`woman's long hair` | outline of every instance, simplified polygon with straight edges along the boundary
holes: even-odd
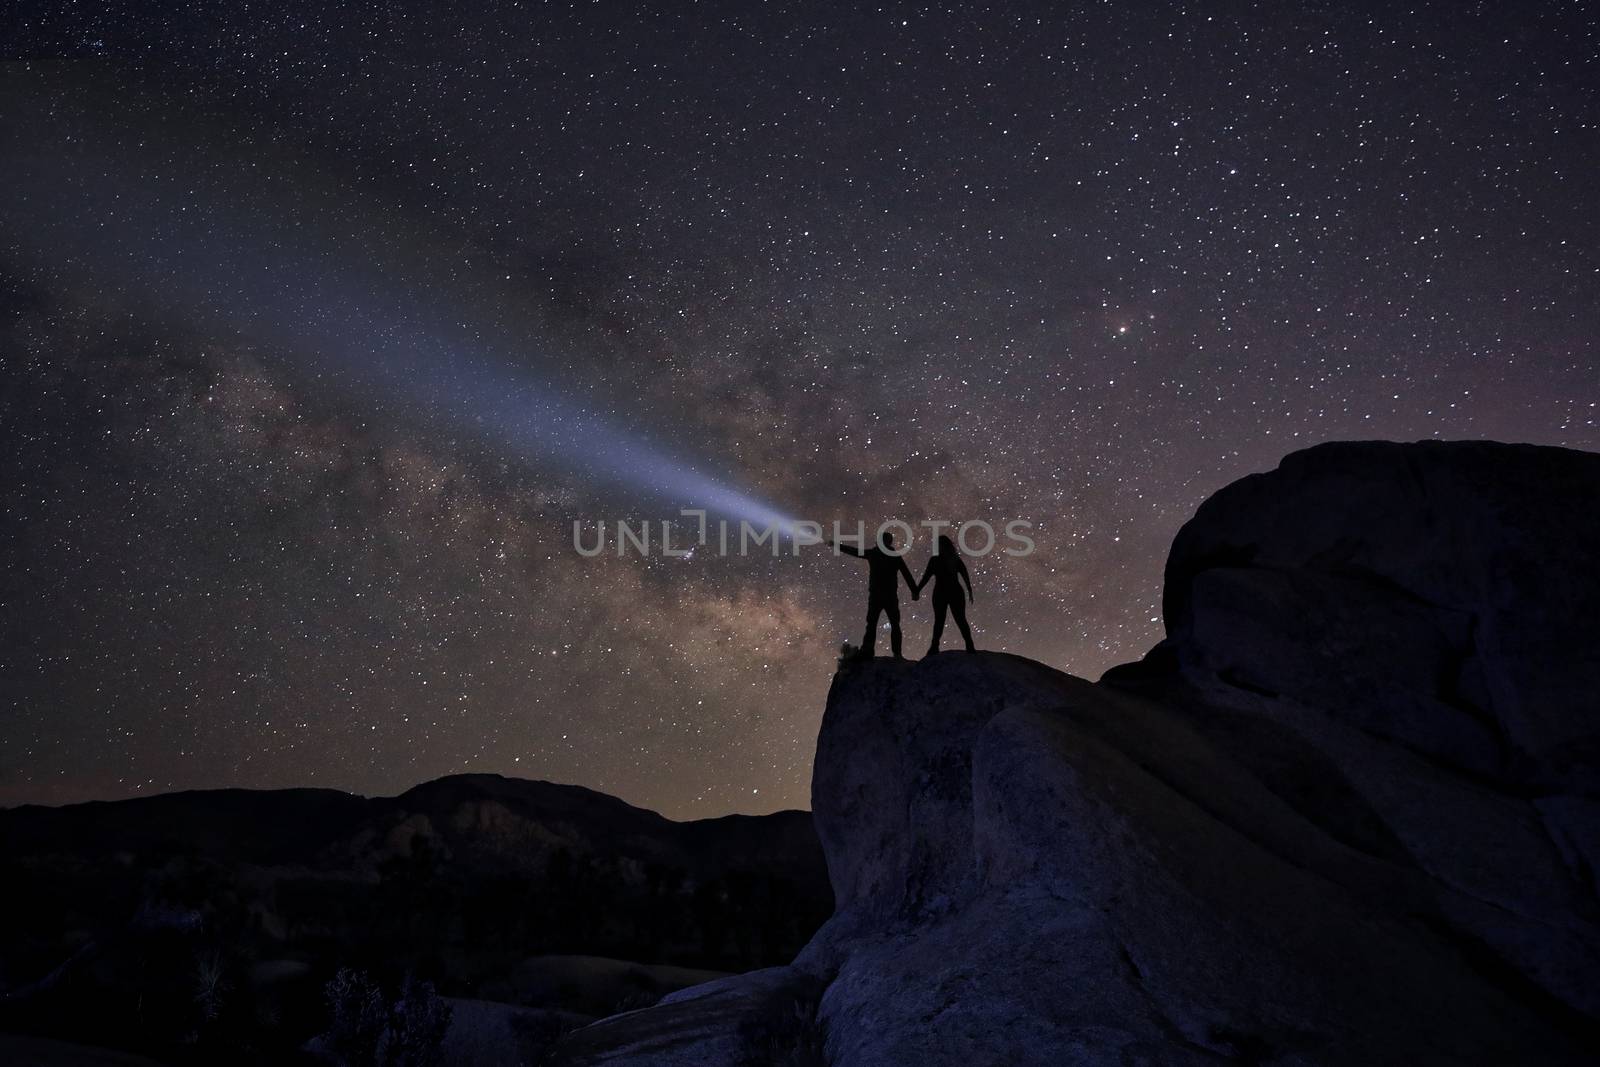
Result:
[[[938,556],[947,561],[959,559],[955,543],[949,536],[941,534],[938,540]]]

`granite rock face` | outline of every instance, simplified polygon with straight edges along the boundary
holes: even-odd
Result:
[[[1274,730],[1278,708],[1213,703],[1178,679],[1157,695],[1083,681],[1013,657],[979,652],[910,665],[876,661],[835,682],[821,750],[906,753],[908,773],[878,774],[863,760],[819,765],[813,798],[819,833],[834,871],[839,910],[796,962],[829,980],[820,1011],[835,1064],[1215,1062],[1348,1063],[1581,1062],[1595,1050],[1591,992],[1598,969],[1592,894],[1566,865],[1529,798],[1488,794],[1478,782],[1450,780],[1412,754],[1380,740],[1340,747],[1287,741]],[[1472,884],[1449,882],[1406,849],[1419,836],[1443,851],[1434,867],[1472,872]],[[1340,756],[1370,762],[1372,770],[1344,776],[1333,761]],[[1269,724],[1258,733],[1232,720],[1255,716]]]
[[[1329,444],[1290,455],[1275,471],[1238,480],[1206,501],[1176,537],[1165,572],[1164,609],[1169,637],[1187,672],[1317,707],[1452,768],[1491,780],[1500,787],[1529,792],[1600,787],[1600,726],[1595,715],[1600,676],[1600,455],[1551,448],[1475,442],[1373,443]]]
[[[950,652],[914,664],[877,659],[847,666],[835,677],[818,743],[812,805],[836,900],[836,912],[779,978],[750,975],[750,1000],[815,984],[817,1032],[831,1064],[924,1067],[988,1064],[1574,1064],[1600,1061],[1600,794],[1596,759],[1600,693],[1600,457],[1559,450],[1471,443],[1324,445],[1218,492],[1177,537],[1167,569],[1167,639],[1145,659],[1092,683],[1012,655]],[[665,1003],[631,1019],[639,1063],[688,1062],[648,1053],[738,1000],[736,979],[701,1010]],[[724,1043],[700,1064],[756,1062],[749,1044]]]

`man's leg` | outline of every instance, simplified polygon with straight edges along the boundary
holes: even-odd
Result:
[[[891,628],[891,649],[894,659],[902,659],[902,634],[900,626],[900,616],[897,602],[885,606],[885,610],[888,616]]]
[[[865,633],[861,645],[860,654],[865,657],[875,656],[875,641],[879,615],[882,609],[878,603],[869,603],[867,620]]]

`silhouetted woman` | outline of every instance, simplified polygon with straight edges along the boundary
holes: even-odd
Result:
[[[932,579],[934,585],[932,597],[935,610],[935,620],[928,654],[938,653],[947,610],[952,614],[965,642],[966,651],[976,651],[965,615],[965,604],[972,599],[970,576],[950,537],[940,535],[937,552],[929,560],[922,578],[914,588],[916,593]]]

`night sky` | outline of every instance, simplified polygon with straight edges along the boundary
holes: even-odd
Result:
[[[1093,678],[1158,641],[1161,564],[1173,533],[1211,491],[1327,439],[1484,437],[1600,449],[1599,35],[1593,6],[1574,4],[1109,4],[873,6],[741,3],[339,5],[282,0],[250,4],[8,4],[0,28],[0,321],[0,803],[57,803],[189,788],[321,786],[388,794],[443,774],[476,770],[583,784],[680,818],[807,806],[813,744],[840,642],[860,638],[866,568],[815,550],[781,558],[582,558],[572,550],[572,520],[673,518],[683,470],[785,513],[817,520],[1028,519],[1036,553],[972,560],[976,640]],[[920,655],[931,623],[928,599],[905,607],[908,652]]]

